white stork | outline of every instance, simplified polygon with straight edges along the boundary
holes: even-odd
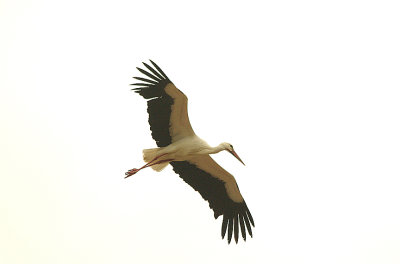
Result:
[[[215,162],[208,154],[213,154],[226,150],[244,164],[234,150],[232,145],[228,143],[222,143],[215,147],[211,147],[195,134],[189,121],[187,110],[187,97],[174,85],[160,68],[154,62],[150,60],[154,68],[147,64],[143,63],[149,71],[137,68],[142,73],[151,79],[136,77],[133,78],[143,82],[131,84],[140,87],[132,89],[146,99],[148,107],[149,122],[153,137],[159,148],[147,149],[143,150],[143,158],[146,163],[143,167],[126,172],[126,178],[133,175],[143,168],[150,167],[159,172],[168,165],[172,165],[174,171],[195,190],[199,192],[203,198],[209,202],[210,208],[214,210],[214,217],[217,218],[223,214],[221,233],[223,239],[228,230],[227,240],[230,244],[233,232],[237,244],[239,235],[239,223],[243,239],[246,240],[246,228],[251,237],[252,235],[251,224],[254,228],[254,222],[251,214],[240,192],[234,177]]]

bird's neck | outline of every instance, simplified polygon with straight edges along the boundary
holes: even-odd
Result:
[[[212,154],[219,153],[219,152],[224,150],[224,147],[221,145],[219,145],[215,147],[210,147],[208,151],[210,152],[207,154]]]
[[[205,155],[214,154],[219,152],[225,149],[224,148],[224,147],[220,145],[219,145],[215,147],[212,147],[208,146],[197,152],[197,155]]]

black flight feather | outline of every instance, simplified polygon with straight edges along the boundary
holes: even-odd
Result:
[[[163,147],[168,146],[171,142],[171,138],[169,132],[169,123],[171,112],[171,107],[173,103],[173,99],[165,92],[164,88],[171,82],[168,78],[164,78],[152,80],[146,78],[138,77],[133,77],[136,79],[146,83],[136,83],[132,85],[142,85],[143,87],[134,88],[133,90],[138,93],[146,99],[151,99],[147,101],[148,108],[150,129],[151,129],[153,138],[156,142],[158,147]],[[146,71],[145,75],[152,78],[154,77],[153,75],[149,76]],[[152,73],[156,72],[153,68]]]
[[[153,75],[146,71],[138,67],[137,68],[139,71],[152,79],[157,82],[158,81],[160,81],[164,78],[159,78],[154,75]]]
[[[237,213],[235,217],[234,215],[234,235],[236,243],[238,243],[238,236],[239,230],[238,223],[239,225],[238,220],[238,215]]]
[[[228,218],[226,214],[225,216],[224,214],[223,219],[221,231],[222,240],[225,236],[228,222]]]
[[[147,69],[148,69],[155,75],[160,79],[164,79],[164,77],[162,76],[150,66],[147,64],[143,62],[143,63]]]
[[[162,76],[164,76],[165,79],[168,79],[167,75],[163,72],[159,66],[151,60],[150,61],[157,70],[159,71]]]
[[[148,79],[140,77],[132,77],[135,79],[142,81],[147,82],[151,84],[157,85],[158,83],[158,82]]]
[[[228,243],[230,243],[232,238],[233,224],[233,220],[234,220],[232,216],[229,220],[228,227],[228,235],[227,240],[228,238]]]
[[[243,215],[239,215],[240,225],[242,236],[244,240],[245,242],[246,240],[246,230],[243,218],[244,217]]]

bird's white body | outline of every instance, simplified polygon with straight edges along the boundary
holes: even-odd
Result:
[[[167,159],[171,159],[175,161],[183,161],[196,156],[200,155],[204,155],[213,154],[221,151],[225,149],[223,145],[221,144],[214,148],[208,145],[205,141],[195,135],[193,136],[186,137],[176,142],[174,142],[166,147],[157,148],[156,156],[163,155],[161,158],[164,160]],[[154,159],[155,157],[144,157],[144,161]],[[143,151],[146,152],[146,150]]]
[[[196,155],[207,154],[206,152],[211,148],[206,142],[195,135],[186,137],[175,142],[166,147],[161,149],[160,154],[169,153],[165,156],[168,158],[177,161],[181,161],[185,160],[189,157]]]
[[[181,139],[165,147],[149,149],[143,149],[143,158],[145,162],[149,162],[153,160],[153,164],[163,160],[170,160],[160,164],[156,164],[151,166],[154,170],[159,171],[163,169],[168,165],[169,161],[183,161],[194,158],[198,156],[205,155],[214,154],[224,150],[232,151],[233,149],[229,143],[222,143],[215,147],[211,147],[207,142],[200,138],[196,135],[192,135]]]

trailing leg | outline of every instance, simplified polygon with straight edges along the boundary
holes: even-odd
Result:
[[[157,162],[155,163],[156,160],[165,155],[167,154],[163,154],[159,156],[157,156],[150,161],[148,162],[140,168],[139,169],[135,169],[135,168],[130,170],[125,173],[126,177],[125,178],[129,177],[135,174],[142,169],[146,168],[153,165],[160,164]]]

